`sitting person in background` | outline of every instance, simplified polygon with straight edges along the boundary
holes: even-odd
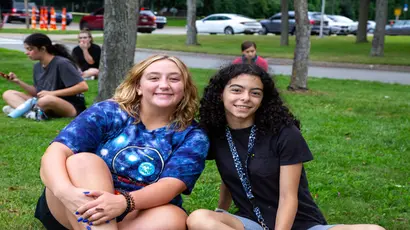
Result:
[[[190,194],[204,167],[209,145],[208,137],[194,120],[198,105],[197,100],[197,90],[185,64],[175,57],[155,55],[134,66],[125,79],[118,87],[112,99],[96,103],[71,122],[58,136],[48,148],[42,158],[40,176],[46,188],[38,202],[35,215],[47,229],[91,229],[123,229],[185,229],[187,213],[183,210],[181,193]]]
[[[99,71],[99,65],[101,53],[101,49],[99,45],[94,44],[91,32],[87,30],[81,30],[78,37],[79,41],[79,45],[73,49],[72,54],[77,64],[80,68],[82,72],[82,77],[87,80],[92,80],[98,77]]]
[[[25,54],[32,60],[40,61],[33,66],[33,79],[34,85],[30,85],[20,80],[15,73],[9,73],[7,79],[12,82],[20,86],[26,93],[21,92],[14,90],[8,90],[3,93],[3,98],[8,105],[3,107],[3,112],[8,115],[13,112],[15,108],[34,97],[38,99],[36,104],[31,110],[25,114],[25,117],[36,120],[45,120],[48,116],[63,117],[74,117],[86,109],[84,95],[83,93],[88,90],[88,85],[81,76],[71,56],[67,50],[63,45],[57,44],[53,45],[49,37],[40,33],[33,33],[24,40]]]
[[[238,64],[242,63],[246,64],[255,64],[259,66],[265,70],[267,73],[268,71],[268,64],[266,60],[256,54],[256,45],[254,42],[250,41],[246,41],[241,44],[242,56],[237,58],[233,61],[233,64]]]

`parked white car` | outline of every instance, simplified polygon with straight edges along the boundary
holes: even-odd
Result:
[[[329,34],[345,35],[349,34],[349,25],[345,24],[347,23],[339,22],[336,19],[335,20],[331,14],[329,17],[328,15],[329,21],[328,23],[330,31]]]
[[[367,23],[367,29],[368,33],[369,33],[373,34],[375,30],[376,24],[376,22],[374,21],[369,20]]]
[[[155,17],[155,21],[158,29],[160,29],[164,28],[164,27],[167,23],[167,18],[164,16],[160,16],[156,15]]]
[[[328,15],[328,17],[332,19],[334,22],[338,23],[338,25],[342,26],[347,29],[347,34],[351,34],[355,31],[357,31],[358,22],[356,22],[352,20],[351,19],[344,16],[338,15]]]
[[[201,20],[196,20],[196,26],[198,33],[208,33],[213,34],[222,33],[230,35],[241,33],[250,34],[257,33],[262,30],[262,26],[257,20],[245,17],[245,16],[234,14],[213,14],[208,16]]]

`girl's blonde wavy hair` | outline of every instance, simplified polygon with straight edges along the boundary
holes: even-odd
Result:
[[[174,56],[160,55],[154,55],[133,66],[131,70],[128,73],[125,79],[117,88],[113,98],[128,114],[136,119],[136,123],[140,122],[139,113],[141,97],[138,95],[137,90],[145,70],[154,62],[162,60],[169,60],[176,64],[182,74],[184,86],[184,96],[177,106],[175,111],[170,118],[170,122],[174,124],[177,130],[183,130],[190,125],[193,120],[198,108],[198,98],[197,89],[193,82],[192,77],[188,70],[187,66],[180,60]]]

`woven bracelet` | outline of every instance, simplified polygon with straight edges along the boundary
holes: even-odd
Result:
[[[122,190],[118,190],[119,193],[125,197],[127,204],[126,211],[125,209],[124,213],[128,213],[134,211],[135,209],[135,202],[131,194],[128,192]]]

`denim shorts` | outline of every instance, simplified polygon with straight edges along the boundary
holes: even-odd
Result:
[[[244,227],[244,230],[263,230],[262,226],[258,223],[250,219],[232,214],[226,211],[217,211],[220,212],[225,213],[230,215],[240,220]],[[333,227],[338,225],[316,225],[306,230],[327,230]]]
[[[338,226],[336,225],[316,225],[312,227],[307,230],[327,230],[335,226]]]
[[[230,213],[224,210],[222,211],[217,211],[220,212],[225,213],[234,217],[240,220],[244,227],[244,230],[263,230],[262,226],[258,223],[250,219],[236,215]]]

